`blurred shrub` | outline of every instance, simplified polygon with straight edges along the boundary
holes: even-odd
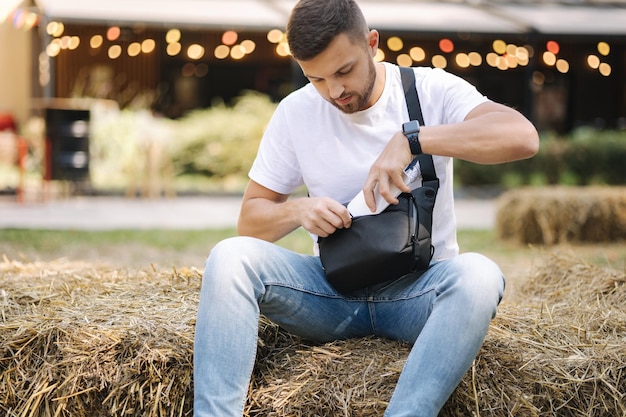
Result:
[[[174,120],[156,116],[145,110],[98,110],[93,118],[90,147],[91,159],[91,175],[93,184],[98,188],[124,187],[146,173],[146,164],[150,163],[149,156],[157,148],[162,155],[160,163],[172,168],[174,175],[189,174],[198,174],[219,179],[233,176],[245,179],[256,153],[265,128],[276,106],[267,96],[256,92],[245,92],[230,105],[216,103],[210,108],[192,111],[182,118]]]
[[[455,183],[462,186],[497,185],[507,189],[523,185],[589,185],[593,184],[614,185],[626,185],[626,173],[623,163],[626,158],[626,131],[600,131],[590,128],[580,128],[565,136],[558,136],[552,133],[545,133],[541,135],[540,149],[537,155],[531,159],[496,165],[481,165],[455,159]]]
[[[175,122],[171,156],[177,173],[201,173],[209,176],[224,177],[231,175],[246,175],[254,159],[263,133],[276,107],[266,95],[251,91],[245,93],[234,101],[232,106],[218,104],[207,109],[193,111]]]

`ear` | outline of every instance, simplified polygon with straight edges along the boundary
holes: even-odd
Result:
[[[379,35],[378,31],[374,30],[370,30],[370,31],[367,36],[368,46],[369,49],[372,57],[376,56],[379,44]]]

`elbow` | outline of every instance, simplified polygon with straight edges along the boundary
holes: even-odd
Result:
[[[538,153],[539,149],[540,142],[538,133],[535,127],[529,121],[520,133],[517,152],[519,159],[526,159],[530,158],[534,156]]]

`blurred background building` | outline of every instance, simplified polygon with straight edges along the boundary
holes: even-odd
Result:
[[[295,0],[110,0],[105,2],[94,0],[3,0],[0,17],[0,111],[10,112],[23,121],[41,98],[93,97],[115,100],[121,106],[147,107],[174,119],[191,109],[210,106],[216,98],[227,101],[248,89],[260,91],[278,100],[303,82],[299,71],[291,61],[282,30]],[[541,128],[565,132],[579,125],[591,124],[601,127],[623,127],[626,114],[626,1],[584,0],[543,1],[539,0],[453,0],[449,1],[361,0],[361,5],[372,28],[380,31],[382,40],[379,58],[403,65],[424,65],[444,68],[473,82],[489,97],[519,108]]]

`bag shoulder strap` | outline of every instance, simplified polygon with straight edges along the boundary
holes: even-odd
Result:
[[[416,87],[414,70],[409,67],[400,67],[399,66],[410,120],[416,120],[420,123],[420,127],[424,125],[424,121],[421,109],[421,106],[417,92]],[[439,181],[436,175],[432,154],[419,154],[411,163],[412,165],[416,159],[419,163],[423,181],[423,185],[431,187],[437,191],[439,187]]]

